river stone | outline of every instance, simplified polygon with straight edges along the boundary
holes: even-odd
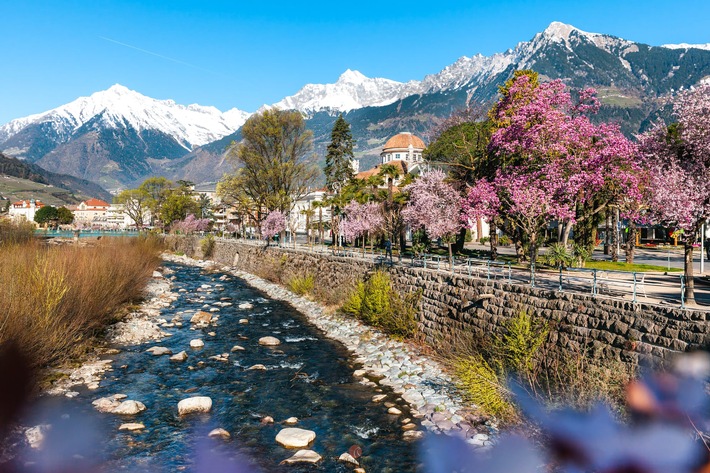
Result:
[[[298,418],[296,417],[290,417],[285,420],[284,419],[284,424],[289,425],[294,425],[298,423]]]
[[[255,364],[248,368],[247,370],[266,370],[266,369],[265,365],[261,364]]]
[[[188,357],[187,353],[184,351],[182,351],[177,354],[170,357],[170,360],[173,361],[177,361],[181,362],[185,361]]]
[[[406,440],[414,440],[422,438],[425,434],[421,431],[413,430],[409,431],[405,431],[403,434],[403,439]]]
[[[401,427],[405,431],[415,430],[417,427],[417,425],[413,423],[407,423]]]
[[[238,305],[238,308],[241,309],[251,309],[253,308],[253,304],[249,303],[250,302],[246,302]]]
[[[209,432],[208,437],[218,437],[225,440],[229,439],[231,436],[228,431],[222,428],[216,428]]]
[[[306,447],[317,437],[314,431],[291,427],[282,429],[276,436],[276,442],[286,448],[301,448]]]
[[[424,398],[421,393],[415,390],[408,390],[402,395],[402,399],[409,404],[417,406],[423,406],[426,402]]]
[[[190,341],[189,344],[191,348],[200,348],[204,347],[204,341],[200,339],[194,339]]]
[[[119,426],[119,431],[127,430],[130,431],[140,430],[145,429],[145,428],[144,424],[140,423],[124,423]]]
[[[110,413],[121,415],[134,415],[146,410],[146,406],[142,403],[138,401],[131,400],[127,400],[122,402],[116,407]]]
[[[291,457],[287,459],[282,461],[281,464],[307,463],[313,464],[317,463],[323,459],[319,454],[314,451],[310,450],[299,450]]]
[[[341,454],[339,458],[338,457],[338,461],[349,464],[357,466],[359,466],[359,462],[350,454],[346,452],[346,453]]]
[[[239,320],[239,323],[242,324],[248,324],[250,320],[246,319],[243,318]]]
[[[359,369],[353,372],[353,376],[359,378],[364,376],[367,372],[367,371],[363,369]]]
[[[265,416],[265,417],[261,419],[261,424],[272,424],[274,423],[274,419],[270,416]]]
[[[387,396],[386,394],[381,394],[373,396],[372,401],[373,402],[378,403],[384,400]]]
[[[163,276],[160,272],[156,271],[153,271],[152,276],[152,278],[157,278],[155,279],[163,278]]]
[[[231,348],[231,352],[242,351],[246,350],[245,349],[244,347],[237,345],[236,345]]]
[[[34,449],[41,449],[45,439],[45,434],[51,429],[51,425],[45,424],[41,424],[28,429],[25,432],[25,438],[30,447]]]
[[[196,396],[181,400],[178,404],[178,411],[179,415],[182,415],[199,412],[209,412],[212,407],[212,401],[210,397],[204,396]]]
[[[355,473],[366,473],[366,470],[363,468],[356,468],[352,471]]]
[[[145,351],[148,352],[155,356],[168,355],[172,355],[172,351],[168,348],[166,347],[154,346]]]
[[[281,341],[277,338],[272,336],[267,336],[259,339],[258,343],[261,345],[268,346],[275,346],[280,345]]]
[[[212,318],[212,316],[210,313],[202,311],[198,311],[191,317],[190,322],[190,323],[195,324],[206,324],[210,322]]]
[[[400,410],[395,407],[390,407],[388,410],[388,414],[395,415],[401,415],[402,413]]]

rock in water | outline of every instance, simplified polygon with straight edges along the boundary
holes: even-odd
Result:
[[[25,431],[25,438],[30,447],[34,449],[41,449],[45,439],[45,435],[47,431],[51,429],[51,425],[46,424],[42,424],[34,427],[30,428]]]
[[[390,407],[388,410],[388,414],[395,415],[401,415],[402,412],[398,409],[395,407]]]
[[[315,432],[308,430],[297,428],[284,428],[276,435],[276,442],[286,448],[303,448],[308,446],[316,437]]]
[[[144,424],[140,423],[125,423],[120,425],[119,430],[120,431],[126,430],[130,431],[141,430],[145,429],[145,428]]]
[[[253,304],[249,303],[250,302],[246,302],[238,305],[238,308],[241,309],[251,309],[253,308]]]
[[[267,336],[259,339],[258,343],[261,345],[266,346],[275,346],[280,345],[281,341],[277,338],[272,336]]]
[[[208,437],[217,437],[226,440],[230,438],[231,436],[228,431],[222,428],[216,428],[209,432]]]
[[[284,422],[284,424],[289,425],[294,425],[298,423],[298,418],[296,417],[288,417]]]
[[[181,400],[178,404],[178,409],[179,415],[184,415],[192,413],[209,412],[212,407],[212,401],[210,397],[204,396],[196,396]]]
[[[323,459],[319,454],[314,451],[310,450],[298,450],[293,456],[287,459],[282,461],[281,464],[307,463],[313,464],[317,463]]]
[[[210,313],[202,311],[199,311],[194,314],[190,320],[190,323],[195,324],[205,324],[210,323],[212,319],[212,315]]]
[[[339,458],[338,457],[338,461],[356,466],[359,466],[359,463],[353,456],[346,452],[346,453],[341,454]]]
[[[177,354],[170,357],[170,360],[173,361],[177,361],[181,362],[186,360],[188,357],[187,353],[184,351],[182,351]]]
[[[246,369],[249,370],[266,370],[266,369],[265,365],[261,364],[256,364]]]
[[[155,356],[167,355],[171,355],[172,351],[168,348],[164,347],[154,346],[145,351],[148,352]]]
[[[204,347],[204,343],[203,340],[199,339],[194,339],[190,341],[189,344],[191,348],[200,348]]]
[[[237,345],[236,345],[231,348],[231,352],[242,351],[246,350],[245,349],[244,347]]]
[[[142,403],[138,401],[131,400],[127,400],[122,402],[115,408],[110,413],[121,415],[134,415],[146,410],[146,406]]]

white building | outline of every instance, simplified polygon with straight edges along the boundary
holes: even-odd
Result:
[[[24,200],[12,203],[9,208],[8,212],[10,217],[14,220],[25,220],[33,223],[36,211],[45,206],[41,201],[31,199],[29,200]]]
[[[313,207],[314,202],[323,202],[327,196],[327,189],[319,189],[310,192],[294,203],[294,206],[289,216],[289,221],[294,220],[296,223],[297,233],[305,234],[307,217],[305,211],[310,209],[313,212],[310,218],[312,228],[316,228],[321,217],[324,224],[327,222],[329,224],[331,217],[330,207],[316,208]]]
[[[402,132],[390,138],[385,144],[380,155],[381,159],[381,164],[385,164],[393,161],[397,161],[401,160],[406,162],[411,172],[414,167],[423,162],[423,152],[426,146],[422,139],[409,132]]]
[[[98,223],[100,224],[106,221],[107,213],[110,206],[108,203],[99,199],[92,198],[86,201],[81,202],[74,211],[75,222],[79,222],[87,224]]]

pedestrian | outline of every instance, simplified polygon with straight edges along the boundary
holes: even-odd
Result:
[[[389,238],[385,241],[385,248],[386,258],[390,258],[389,259],[390,264],[392,264],[392,244]]]
[[[705,249],[707,258],[706,258],[709,262],[710,260],[710,237],[705,240]]]

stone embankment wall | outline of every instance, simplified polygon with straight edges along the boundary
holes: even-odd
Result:
[[[627,363],[656,363],[667,359],[675,352],[710,348],[709,313],[606,299],[510,284],[462,275],[454,275],[421,268],[385,267],[400,292],[423,290],[418,313],[420,328],[428,342],[434,346],[467,334],[488,337],[502,332],[505,322],[523,310],[550,321],[552,341],[563,349],[589,348],[595,356],[620,360]],[[279,273],[282,280],[288,280],[289,275],[313,274],[318,288],[332,291],[347,290],[356,279],[364,277],[377,268],[374,263],[273,247],[268,248],[232,241],[217,241],[213,260],[254,274]]]

